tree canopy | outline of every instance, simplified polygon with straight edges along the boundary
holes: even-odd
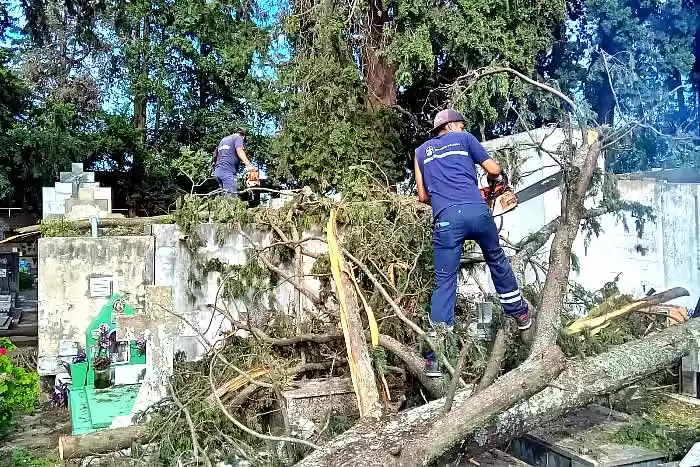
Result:
[[[2,204],[39,209],[41,187],[53,182],[73,162],[84,162],[85,168],[108,173],[131,210],[143,214],[166,213],[185,184],[173,164],[183,148],[209,155],[219,140],[241,124],[252,130],[247,146],[254,162],[280,186],[307,185],[320,192],[348,190],[357,180],[355,167],[362,166],[391,185],[411,178],[412,151],[426,136],[435,111],[452,104],[466,115],[469,130],[482,140],[566,120],[571,109],[526,83],[497,74],[480,80],[466,92],[452,84],[486,67],[507,66],[576,97],[577,109],[599,124],[617,127],[633,121],[640,122],[609,154],[608,169],[618,172],[695,166],[700,114],[700,6],[693,0],[621,0],[495,1],[397,0],[366,2],[334,2],[327,0],[294,0],[281,2],[176,0],[101,1],[95,2],[53,0],[45,2],[22,2],[19,10],[3,1],[0,32],[5,40],[0,56],[0,138],[0,198]]]

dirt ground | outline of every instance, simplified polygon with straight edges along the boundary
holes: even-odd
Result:
[[[70,423],[67,409],[51,407],[49,403],[41,403],[35,413],[19,415],[15,421],[15,428],[0,441],[0,458],[16,450],[22,450],[33,457],[39,458],[58,459],[58,440],[60,435],[70,433]]]

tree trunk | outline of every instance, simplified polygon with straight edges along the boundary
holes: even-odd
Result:
[[[135,442],[141,442],[145,441],[147,432],[144,426],[131,426],[122,428],[101,430],[80,435],[65,435],[60,437],[58,447],[60,459],[63,460],[73,459],[102,454],[128,448]]]
[[[581,360],[570,360],[564,371],[544,390],[504,412],[490,421],[466,440],[461,447],[470,454],[476,454],[507,442],[549,422],[556,420],[572,410],[588,405],[600,397],[613,393],[633,384],[657,372],[672,366],[692,349],[694,339],[700,338],[700,319],[693,319],[684,324],[672,326],[650,337],[617,346],[607,352]]]
[[[386,14],[383,10],[383,4],[381,0],[368,0],[368,39],[364,45],[364,72],[367,85],[367,100],[370,108],[390,107],[396,104],[396,91],[395,66],[380,54],[384,37],[383,33]]]
[[[523,399],[540,391],[561,371],[564,365],[564,357],[559,347],[553,346],[539,357],[532,358],[504,376],[476,397],[469,397],[471,390],[461,390],[456,393],[451,411],[443,414],[444,399],[440,399],[384,420],[361,422],[300,462],[298,467],[311,466],[353,466],[378,467],[423,465],[435,459],[491,418]]]

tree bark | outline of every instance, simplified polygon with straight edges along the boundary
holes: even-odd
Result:
[[[487,389],[470,398],[467,390],[459,391],[455,399],[455,408],[441,420],[436,414],[441,411],[444,399],[440,399],[420,407],[401,413],[389,420],[372,424],[359,424],[302,461],[299,466],[403,466],[424,465],[434,455],[451,447],[474,455],[505,443],[543,424],[557,419],[574,409],[590,404],[598,398],[618,391],[674,364],[691,350],[694,340],[700,339],[700,319],[693,319],[684,324],[672,326],[652,336],[615,347],[604,353],[584,359],[569,360],[565,370],[549,383],[541,380],[522,384],[534,384],[543,390],[513,385],[514,373],[526,371],[525,367],[540,364],[557,365],[557,361],[546,357],[538,362],[529,360],[520,367],[503,376]],[[493,418],[487,415],[497,413],[493,400],[525,391],[534,395],[502,412]]]
[[[467,438],[461,448],[472,455],[503,444],[549,422],[556,420],[571,411],[594,402],[598,398],[616,392],[674,364],[691,350],[694,340],[700,338],[700,319],[693,319],[684,324],[672,326],[650,337],[617,346],[601,354],[581,360],[572,360],[568,362],[565,370],[546,388],[532,397],[509,409],[487,423],[483,427]]]
[[[482,391],[491,385],[498,377],[501,371],[502,363],[504,359],[508,344],[508,338],[504,328],[500,328],[495,336],[490,355],[485,369],[477,389],[477,391]]]
[[[145,427],[136,425],[122,428],[101,430],[80,435],[65,435],[60,437],[58,447],[60,459],[65,460],[81,458],[93,455],[102,454],[128,448],[135,442],[145,442],[147,433]]]
[[[364,73],[366,78],[368,103],[370,108],[393,107],[396,103],[396,90],[395,65],[389,62],[385,57],[381,55],[382,41],[386,40],[383,33],[386,14],[382,0],[368,0],[368,39],[364,45]]]
[[[536,393],[546,386],[564,368],[564,356],[558,347],[552,346],[540,356],[532,358],[504,376],[476,397],[469,397],[471,390],[461,390],[456,393],[451,411],[443,414],[444,399],[440,399],[384,420],[362,421],[300,462],[298,467],[345,466],[408,466],[423,465],[435,459],[491,418],[519,401]]]
[[[397,340],[387,335],[380,334],[379,339],[379,344],[400,359],[406,366],[408,372],[412,374],[427,391],[432,398],[438,398],[444,395],[446,388],[446,381],[445,377],[439,378],[432,378],[425,375],[424,359],[409,350]]]

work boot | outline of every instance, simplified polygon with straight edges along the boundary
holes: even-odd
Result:
[[[519,330],[523,331],[529,329],[532,324],[532,319],[529,310],[528,311],[520,315],[514,317]]]
[[[432,378],[438,378],[443,376],[441,370],[438,360],[438,353],[441,353],[446,334],[453,331],[453,326],[448,326],[443,323],[438,323],[436,326],[431,324],[431,329],[427,332],[427,336],[436,343],[440,352],[429,351],[425,359],[425,375]]]
[[[439,378],[443,376],[440,367],[439,362],[435,359],[425,359],[425,376],[432,378]]]

